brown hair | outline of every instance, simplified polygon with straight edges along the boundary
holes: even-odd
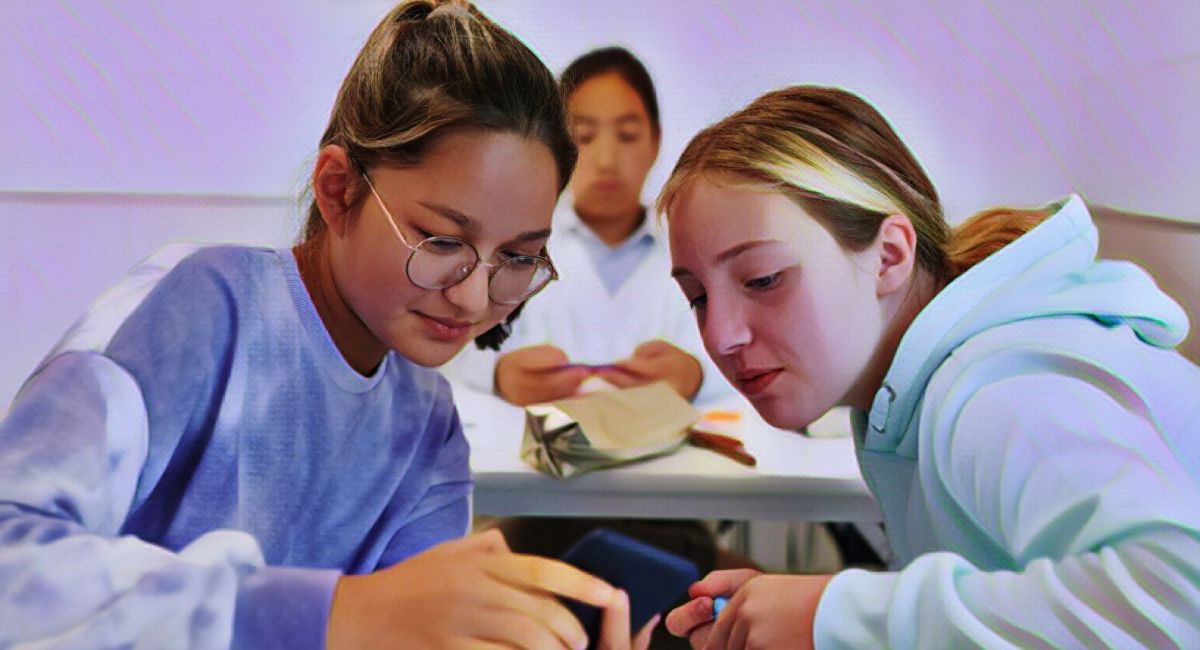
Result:
[[[564,97],[569,98],[580,85],[593,78],[609,72],[615,73],[633,89],[641,100],[650,122],[653,132],[657,135],[661,135],[661,126],[658,102],[654,84],[644,64],[626,48],[611,46],[590,51],[574,60],[565,68],[560,77],[560,85]]]
[[[474,128],[518,134],[544,143],[553,155],[558,173],[557,192],[565,189],[578,154],[568,130],[565,107],[555,78],[540,59],[516,37],[483,15],[471,3],[460,0],[409,0],[394,7],[371,33],[342,83],[319,146],[335,144],[344,148],[360,172],[377,165],[405,167],[419,164],[434,141],[452,129]],[[310,201],[301,242],[313,242],[324,234],[325,225],[315,201]],[[475,340],[482,347],[495,347],[506,337],[506,328],[499,326]],[[366,188],[360,184],[352,206],[366,197]],[[510,323],[520,309],[509,315]]]
[[[876,109],[858,96],[840,89],[810,86],[794,86],[764,94],[743,109],[700,132],[689,142],[659,196],[658,211],[667,212],[683,190],[705,174],[714,174],[785,194],[821,223],[848,250],[862,250],[875,240],[881,223],[890,214],[905,214],[917,232],[917,264],[942,287],[981,257],[964,266],[964,250],[993,252],[1025,231],[1017,227],[976,232],[976,225],[951,232],[944,218],[936,190],[910,150]],[[959,241],[973,242],[966,249]]]
[[[998,207],[978,213],[958,226],[955,230],[947,252],[953,275],[957,276],[1035,227],[1051,215],[1049,211],[1040,209],[1022,209],[1003,207]]]

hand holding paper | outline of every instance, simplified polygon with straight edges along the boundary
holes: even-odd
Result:
[[[679,394],[686,399],[691,399],[699,389],[703,378],[703,373],[699,362],[693,357],[679,348],[663,340],[653,340],[640,344],[630,358],[613,365],[598,367],[596,374],[613,385],[623,388],[643,385],[657,381],[665,381]]]
[[[563,351],[551,345],[540,345],[521,348],[500,356],[495,369],[495,385],[497,394],[507,401],[520,406],[566,398],[575,394],[584,380],[593,373],[587,367],[571,363]]]

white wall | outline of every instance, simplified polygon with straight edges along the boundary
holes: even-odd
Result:
[[[556,71],[587,48],[614,43],[627,45],[645,59],[659,86],[665,132],[663,151],[646,193],[650,199],[691,134],[767,89],[790,83],[841,85],[866,95],[891,119],[934,177],[953,222],[993,203],[1041,204],[1075,189],[1095,203],[1200,222],[1200,130],[1194,116],[1200,93],[1200,2],[1102,2],[832,1],[606,0],[602,2],[483,0],[483,9],[528,41]],[[296,200],[343,72],[388,2],[337,0],[177,3],[8,0],[0,4],[0,311],[0,412],[27,372],[92,298],[137,260],[167,241],[185,239],[286,245],[298,228]]]

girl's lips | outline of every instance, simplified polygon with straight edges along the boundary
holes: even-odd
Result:
[[[418,314],[426,325],[427,330],[434,339],[447,342],[454,342],[464,337],[470,331],[470,324],[454,321],[443,320],[431,317],[424,314]]]
[[[749,397],[765,391],[778,377],[782,373],[782,369],[776,369],[754,374],[747,374],[738,378],[736,382],[738,389],[745,395]]]

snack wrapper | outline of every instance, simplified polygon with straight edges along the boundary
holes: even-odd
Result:
[[[526,423],[521,449],[521,458],[536,469],[560,478],[565,478],[592,470],[620,465],[673,453],[686,443],[688,428],[700,419],[700,414],[665,382],[626,389],[600,391],[581,396],[525,407]]]

